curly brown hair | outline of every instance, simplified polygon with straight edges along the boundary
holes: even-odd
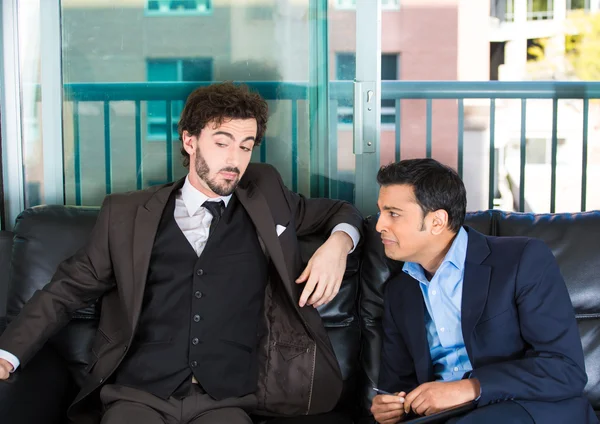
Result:
[[[190,163],[190,158],[183,146],[183,132],[187,131],[192,135],[197,137],[209,122],[213,121],[216,125],[220,125],[225,121],[232,119],[255,119],[257,123],[257,130],[255,146],[259,146],[266,131],[268,115],[268,104],[258,93],[251,92],[245,84],[235,84],[231,82],[225,82],[198,88],[190,94],[183,109],[178,126],[179,139],[182,143],[181,152],[183,156],[183,165],[187,168]]]

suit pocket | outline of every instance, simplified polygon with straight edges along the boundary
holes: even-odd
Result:
[[[113,341],[100,329],[98,329],[92,343],[89,357],[88,364],[85,369],[89,374],[99,358],[106,350]]]
[[[511,307],[499,313],[485,316],[479,321],[475,328],[475,332],[481,337],[486,338],[490,337],[496,340],[506,340],[516,338],[518,338],[520,332],[518,319],[516,319],[517,312],[515,308]]]
[[[503,311],[499,312],[493,312],[482,316],[476,326],[477,327],[489,324],[491,321],[495,325],[503,320],[509,319],[510,317],[514,316],[516,312],[515,308],[511,306]]]

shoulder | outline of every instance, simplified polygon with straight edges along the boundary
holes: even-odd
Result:
[[[493,256],[504,257],[511,257],[524,258],[526,259],[553,256],[551,251],[544,241],[539,239],[528,237],[496,236],[485,236],[491,249],[491,253]]]
[[[150,187],[145,189],[107,195],[102,205],[104,205],[109,203],[111,207],[135,206],[135,207],[146,204],[150,198],[151,198],[158,192],[164,189],[169,190],[176,182],[170,182],[172,183],[163,184]]]
[[[281,177],[279,173],[273,165],[262,163],[250,163],[247,168],[242,178],[241,184],[246,183],[251,181],[256,184],[259,185],[263,184],[267,182],[277,182],[281,181]]]

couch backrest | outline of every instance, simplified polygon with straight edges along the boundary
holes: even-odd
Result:
[[[72,255],[85,244],[97,217],[98,208],[86,207],[42,206],[25,210],[16,220],[10,267],[11,271],[11,282],[9,287],[8,316],[9,321],[16,317],[25,303],[31,298],[35,291],[45,286],[50,280],[60,262]],[[343,401],[347,407],[353,407],[360,345],[359,321],[356,306],[358,297],[360,250],[356,250],[349,258],[344,281],[338,295],[332,302],[319,308],[339,361],[345,383]],[[93,306],[76,312],[71,323],[50,340],[52,347],[57,350],[66,361],[76,382],[80,385],[86,375],[85,369],[88,364],[90,348],[98,323],[98,310]],[[302,256],[306,263],[323,241],[316,238],[300,240]]]
[[[497,236],[521,236],[534,237],[542,240],[549,246],[556,258],[567,286],[577,319],[583,347],[588,378],[586,393],[595,410],[600,409],[600,211],[579,213],[541,214],[508,213],[496,211]]]
[[[548,244],[556,256],[574,305],[583,343],[589,380],[586,391],[595,409],[600,409],[600,333],[597,329],[600,323],[600,237],[600,212],[540,215],[485,211],[468,214],[466,223],[480,232],[490,235],[522,235],[540,238]],[[376,221],[372,217],[365,220],[365,237],[363,246],[350,257],[341,291],[333,302],[319,309],[337,355],[345,382],[345,405],[351,407],[358,387],[362,412],[367,413],[373,393],[371,389],[377,382],[381,339],[382,293],[384,284],[391,273],[399,272],[403,264],[387,260],[378,234],[375,230]],[[98,208],[51,206],[44,206],[27,209],[18,217],[14,230],[14,241],[9,233],[0,242],[12,247],[10,270],[10,282],[7,310],[9,320],[17,315],[26,301],[50,280],[58,264],[84,244],[96,220]],[[92,307],[74,313],[74,320],[51,340],[52,345],[67,361],[75,379],[80,385],[88,362],[89,347],[97,325],[97,310]],[[307,239],[301,241],[302,256],[306,262],[323,240]],[[5,268],[0,267],[0,272],[6,276]]]
[[[466,214],[466,224],[487,235],[504,236],[523,236],[539,238],[551,248],[556,258],[567,286],[577,318],[585,356],[588,383],[585,390],[595,410],[600,409],[600,309],[600,211],[568,214],[544,214],[510,213],[493,210]],[[381,341],[381,322],[383,303],[382,294],[384,285],[390,274],[401,271],[402,263],[386,260],[378,232],[375,231],[376,217],[369,217],[366,221],[367,228],[363,259],[361,269],[361,293],[360,306],[363,356],[360,361],[366,377],[361,398],[364,407],[368,406],[373,396],[370,386],[376,384],[379,370],[379,360]]]

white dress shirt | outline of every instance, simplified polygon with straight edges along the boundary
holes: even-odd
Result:
[[[210,198],[195,188],[189,181],[188,177],[186,177],[184,184],[180,191],[176,195],[175,202],[174,219],[190,244],[194,249],[197,255],[200,256],[206,244],[208,238],[210,226],[213,217],[207,209],[202,206],[205,201],[212,201],[217,202],[222,200],[226,207],[231,199],[231,195],[215,198]],[[355,227],[349,224],[342,223],[337,225],[333,228],[332,233],[339,231],[343,231],[350,236],[353,242],[353,247],[349,254],[354,250],[360,239],[360,233]],[[6,360],[14,366],[13,371],[17,369],[20,364],[19,359],[7,351],[0,349],[0,358]]]

